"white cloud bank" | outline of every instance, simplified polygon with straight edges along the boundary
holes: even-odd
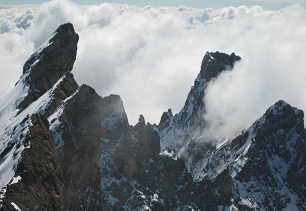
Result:
[[[22,72],[22,65],[30,55],[61,24],[68,21],[73,23],[80,38],[77,58],[73,72],[78,82],[91,85],[100,95],[105,96],[112,93],[118,94],[122,97],[130,122],[135,124],[141,112],[149,122],[158,122],[163,111],[170,107],[176,112],[181,109],[194,80],[199,72],[201,61],[206,51],[234,52],[242,57],[242,61],[236,65],[234,70],[222,75],[210,85],[205,99],[209,113],[205,116],[212,124],[212,128],[219,131],[218,135],[234,134],[249,126],[254,120],[262,115],[266,109],[280,99],[284,100],[306,111],[306,10],[297,5],[278,11],[267,11],[259,7],[248,8],[244,6],[236,8],[230,7],[217,10],[210,9],[172,8],[155,8],[151,7],[139,8],[122,5],[112,5],[106,4],[83,6],[64,0],[55,0],[35,8],[7,8],[0,10],[0,78],[0,99],[10,90]]]

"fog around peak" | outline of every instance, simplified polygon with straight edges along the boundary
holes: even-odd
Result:
[[[77,59],[72,72],[79,84],[85,83],[93,87],[100,95],[119,94],[123,100],[130,124],[135,124],[142,113],[146,120],[152,123],[158,123],[163,112],[170,108],[176,113],[182,108],[188,93],[200,69],[202,59],[206,51],[234,52],[243,59],[235,65],[233,71],[222,74],[208,86],[205,101],[208,113],[203,117],[210,122],[209,130],[219,132],[213,136],[222,137],[225,133],[233,136],[250,125],[264,113],[266,109],[280,99],[284,100],[294,106],[306,110],[306,73],[305,69],[306,47],[306,11],[299,4],[276,11],[269,11],[257,6],[249,8],[244,6],[218,9],[197,9],[182,7],[169,7],[159,8],[149,7],[139,8],[135,6],[103,4],[82,6],[66,0],[54,0],[37,7],[0,9],[0,56],[1,68],[0,99],[9,92],[22,73],[22,66],[29,57],[52,33],[61,23],[72,22],[80,38]]]

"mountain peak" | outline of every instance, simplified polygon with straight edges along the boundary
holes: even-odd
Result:
[[[43,71],[50,74],[53,72],[61,72],[62,74],[68,71],[71,71],[76,57],[77,45],[79,38],[78,34],[76,33],[72,24],[70,23],[66,23],[61,25],[57,28],[49,39],[39,47],[35,53],[31,55],[29,59],[26,62],[23,67],[23,72],[24,74],[28,72],[34,72],[30,75],[33,75],[39,71]],[[50,63],[54,65],[52,69],[48,68],[49,69],[43,69]],[[56,62],[60,62],[62,64],[65,59],[65,65],[56,64]]]
[[[143,115],[142,114],[140,115],[138,121],[139,119],[139,124],[145,126],[145,119]]]
[[[295,112],[295,113],[299,111],[300,111],[300,110],[294,107],[290,107],[292,106],[283,100],[280,100],[277,102],[269,108],[268,109],[266,112],[266,114],[273,113],[275,114],[280,113],[288,113],[290,111]]]
[[[179,151],[184,154],[182,149],[186,143],[192,141],[194,137],[200,136],[206,126],[206,122],[202,117],[206,110],[205,104],[203,100],[205,96],[205,91],[209,81],[217,76],[224,71],[231,70],[234,66],[235,62],[240,60],[242,58],[234,53],[230,55],[224,53],[216,52],[206,52],[201,65],[201,69],[188,95],[184,106],[179,113],[173,116],[171,110],[164,112],[158,126],[159,134],[161,137],[161,149],[172,148],[178,153]],[[191,144],[185,146],[191,147]]]
[[[170,119],[173,118],[172,110],[169,108],[167,112],[164,112],[162,116],[158,126],[159,130],[161,130],[166,127],[168,127],[170,123]]]
[[[20,103],[19,107],[22,111],[30,104],[41,96],[55,84],[66,72],[70,72],[72,69],[76,58],[77,50],[77,45],[79,38],[78,34],[74,30],[74,26],[70,23],[66,23],[59,26],[58,28],[48,40],[28,59],[24,65],[23,70],[23,76],[21,81],[29,87],[28,94],[26,98]]]
[[[224,70],[228,70],[232,69],[236,61],[242,60],[241,59],[241,57],[236,55],[233,53],[230,55],[216,51],[217,52],[206,52],[206,53],[202,61],[200,76],[207,81],[211,80],[212,78],[216,77]]]
[[[276,128],[280,128],[286,131],[290,130],[294,128],[298,131],[300,131],[304,129],[304,115],[303,111],[293,107],[284,101],[282,100],[281,100],[277,102],[267,110],[263,116],[258,121],[258,127],[260,124],[260,127],[265,126],[265,128],[273,129]]]

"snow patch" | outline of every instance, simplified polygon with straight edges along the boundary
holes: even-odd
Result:
[[[19,180],[21,180],[21,177],[18,175],[17,177],[13,177],[13,178],[9,185],[15,184],[18,183]]]
[[[164,152],[160,153],[160,155],[169,157],[173,159],[173,160],[177,160],[178,158],[178,157],[175,153],[173,149],[169,150],[170,149],[166,149]]]
[[[13,202],[11,202],[11,204],[15,209],[17,211],[21,211],[21,209]]]

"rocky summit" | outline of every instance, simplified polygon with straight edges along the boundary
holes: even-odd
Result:
[[[203,59],[200,71],[181,111],[174,115],[170,109],[162,115],[159,125],[153,125],[145,121],[145,117],[140,114],[138,124],[130,126],[120,95],[100,97],[89,85],[78,85],[71,72],[76,58],[79,37],[70,22],[60,26],[46,42],[25,63],[22,76],[10,93],[0,101],[0,202],[1,210],[72,210],[115,210],[189,211],[196,210],[306,210],[306,155],[306,135],[303,112],[282,101],[278,101],[267,110],[265,114],[235,138],[216,141],[205,140],[203,134],[207,125],[203,117],[206,111],[204,100],[206,88],[210,82],[225,71],[231,71],[241,58],[233,53],[230,55],[218,52],[207,52]]]

